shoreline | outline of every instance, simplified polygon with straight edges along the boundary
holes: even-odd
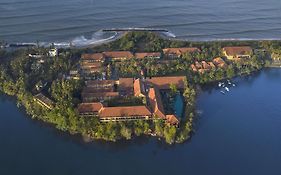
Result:
[[[53,45],[52,44],[57,48],[81,49],[85,49],[99,46],[101,45],[110,43],[120,39],[126,35],[128,33],[132,31],[128,31],[124,30],[125,31],[116,31],[114,35],[110,37],[93,41],[91,43],[90,40],[94,38],[85,39],[84,44],[76,45],[75,44],[75,38],[68,40],[56,42],[56,41],[39,42],[33,41],[35,42],[10,42],[3,40],[0,44],[0,49],[3,48],[23,48],[34,47],[38,45],[41,47],[47,48]],[[170,31],[164,32],[151,31],[147,30],[149,31],[133,31],[136,32],[148,32],[157,34],[161,39],[179,42],[191,42],[198,43],[219,42],[248,42],[269,41],[273,42],[276,41],[281,41],[281,38],[217,38],[205,38],[192,39],[182,38],[175,35]],[[106,29],[102,29],[98,31],[95,32],[105,31],[106,33]],[[90,42],[89,44],[86,44],[86,42]]]
[[[29,62],[26,62],[25,52],[11,60],[7,62],[12,67],[3,68],[1,72],[2,76],[1,86],[1,90],[7,94],[16,97],[17,103],[21,103],[25,109],[26,113],[34,119],[46,122],[55,127],[59,130],[70,133],[70,135],[77,134],[89,141],[96,140],[104,140],[114,142],[125,139],[130,140],[142,135],[148,135],[152,133],[170,144],[181,143],[185,143],[192,135],[193,131],[193,126],[197,116],[195,112],[196,98],[200,93],[198,86],[236,77],[248,75],[265,68],[265,63],[268,58],[264,50],[267,45],[258,45],[267,43],[251,42],[238,42],[232,41],[228,43],[204,42],[192,43],[194,42],[174,41],[168,40],[152,32],[144,33],[122,33],[116,36],[123,39],[118,40],[114,39],[108,40],[106,44],[98,48],[101,43],[92,45],[92,50],[85,50],[89,47],[84,47],[79,50],[75,50],[75,48],[60,49],[61,55],[57,55],[58,59],[52,59],[46,53],[42,59],[48,60],[42,68],[54,67],[52,71],[44,70],[48,74],[37,73],[32,71],[28,71],[23,67],[19,67],[16,65],[30,66]],[[185,109],[185,114],[179,127],[165,125],[163,121],[148,121],[116,123],[110,122],[105,124],[97,120],[99,118],[87,118],[79,116],[77,109],[78,104],[82,103],[82,98],[76,95],[81,94],[84,85],[82,81],[85,80],[82,74],[81,81],[74,81],[61,79],[58,75],[69,75],[71,70],[76,69],[80,59],[83,58],[83,54],[119,50],[127,50],[133,52],[140,52],[144,50],[162,52],[162,49],[174,47],[194,47],[202,51],[179,56],[174,58],[180,62],[159,62],[155,60],[150,63],[146,70],[149,76],[185,76],[189,81],[184,85],[186,90],[185,96],[186,100]],[[221,50],[227,46],[243,45],[248,44],[252,46],[251,52],[253,59],[245,60],[243,64],[239,65],[230,60],[219,59],[221,66],[210,69],[203,69],[207,71],[202,73],[190,69],[195,62],[209,62],[217,64],[217,57],[223,57]],[[147,59],[140,61],[138,65],[134,64],[134,59],[120,61],[124,64],[118,64],[115,60],[106,62],[112,68],[119,68],[119,76],[126,78],[138,77],[140,72],[137,71],[137,67],[145,67]],[[34,100],[36,96],[34,92],[35,85],[30,87],[29,82],[33,82],[35,78],[38,85],[42,81],[49,81],[49,83],[42,93],[50,98],[50,107],[44,108]],[[48,49],[40,48],[33,48],[35,52],[48,53]],[[35,64],[39,61],[35,58],[29,60]],[[111,73],[112,69],[105,69],[106,73]],[[162,55],[161,59],[166,60],[170,60]],[[257,51],[253,53],[254,49],[265,48]],[[24,74],[19,74],[18,70],[26,73]],[[171,69],[167,66],[170,65]],[[150,70],[151,67],[155,68]]]

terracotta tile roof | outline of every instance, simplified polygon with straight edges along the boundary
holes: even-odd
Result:
[[[179,121],[175,115],[166,115],[166,120],[169,124],[174,125],[178,125],[179,123]]]
[[[193,71],[196,72],[198,71],[195,65],[194,64],[190,64],[192,65],[190,66]]]
[[[127,51],[107,51],[109,52],[104,52],[102,53],[106,56],[104,57],[111,58],[125,58],[129,59],[134,57],[134,56],[131,52]]]
[[[89,93],[83,93],[82,91],[81,95],[82,95],[83,102],[89,102],[95,99],[100,99],[111,98],[118,97],[119,96],[119,92],[105,92]]]
[[[112,87],[99,88],[91,87],[84,87],[82,91],[82,93],[95,93],[110,92],[114,92],[114,88]]]
[[[142,53],[135,53],[135,58],[140,59],[148,58],[153,57],[161,57],[161,53],[159,52],[144,52]]]
[[[175,54],[179,56],[186,53],[190,52],[194,52],[196,51],[200,52],[200,49],[199,49],[195,47],[187,47],[183,48],[167,48],[163,49],[163,53],[167,55],[168,54]]]
[[[152,111],[155,116],[160,118],[165,119],[164,109],[160,93],[158,89],[156,88],[150,88],[149,91],[148,95],[150,104],[151,106]]]
[[[134,82],[134,95],[137,96],[143,96],[144,94],[145,88],[144,90],[144,85],[141,79],[136,79]]]
[[[133,88],[134,84],[134,79],[132,78],[120,78],[119,81],[119,86],[121,89],[126,88]]]
[[[97,112],[104,106],[100,103],[82,103],[78,105],[78,111],[80,114],[85,113],[92,113]]]
[[[152,77],[151,79],[147,79],[145,80],[160,89],[170,89],[170,85],[173,84],[177,86],[177,88],[183,89],[184,87],[184,80],[187,78],[184,76],[176,76],[172,77]]]
[[[83,62],[79,65],[81,65],[82,69],[93,68],[98,68],[102,67],[102,63],[100,62]]]
[[[123,117],[140,116],[151,116],[151,113],[149,109],[145,106],[126,106],[124,107],[105,107],[100,110],[99,115],[100,118],[119,117]]]
[[[100,61],[104,61],[105,59],[104,54],[102,53],[95,53],[91,54],[82,54],[81,57],[82,60],[87,60]]]
[[[212,68],[216,68],[216,67],[213,62],[208,62],[208,63],[211,67]]]
[[[86,86],[90,87],[105,86],[113,86],[115,84],[115,80],[88,80],[90,81],[86,81]]]
[[[197,69],[202,69],[203,67],[201,63],[197,61],[196,60],[195,65]]]
[[[83,72],[87,73],[91,73],[102,72],[103,70],[103,68],[101,67],[93,67],[89,68],[85,68],[84,67]]]
[[[222,68],[226,66],[227,66],[225,62],[221,57],[218,57],[213,59],[213,63],[217,66]]]
[[[200,62],[202,63],[203,69],[209,69],[207,70],[211,69],[211,66],[205,61]]]
[[[237,47],[225,47],[224,46],[223,51],[225,51],[228,56],[232,56],[243,55],[251,55],[252,51],[252,48],[248,46],[241,46]]]

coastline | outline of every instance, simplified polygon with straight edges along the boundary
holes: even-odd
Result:
[[[89,124],[88,122],[96,123],[95,119],[92,121],[87,121],[88,119],[75,118],[77,114],[72,101],[66,102],[66,106],[57,102],[55,109],[57,111],[50,111],[43,109],[36,104],[33,99],[33,92],[26,90],[26,85],[22,87],[22,83],[20,79],[12,80],[10,76],[5,72],[1,72],[4,79],[0,89],[9,95],[13,96],[17,96],[18,102],[21,102],[25,107],[27,114],[32,116],[32,118],[36,118],[55,126],[60,130],[67,131],[71,134],[77,134],[91,138],[85,140],[99,140],[116,141],[125,137],[115,136],[114,137],[102,135],[98,135],[94,132],[90,132],[84,128]],[[154,37],[159,43],[168,45],[177,44],[180,46],[184,43],[187,45],[191,43],[197,46],[203,45],[209,46],[216,43],[224,44],[228,44],[228,41],[204,42],[178,41],[166,40],[153,34],[148,32],[141,35],[127,35],[130,33],[124,33],[119,35],[119,39],[115,39],[102,44],[92,45],[91,47],[79,48],[78,53],[74,52],[73,54],[76,58],[71,58],[73,62],[72,64],[77,64],[77,57],[75,56],[85,52],[84,49],[103,50],[117,50],[120,46],[120,42],[130,42],[130,37],[141,37],[139,38],[147,37]],[[191,79],[191,89],[200,84],[204,84],[212,82],[220,81],[224,79],[228,79],[246,74],[247,75],[266,67],[264,61],[261,62],[252,66],[253,62],[247,63],[248,68],[244,70],[243,68],[237,72],[226,77],[225,76],[216,78],[208,78],[208,74],[204,74],[205,78],[200,75],[189,70],[189,67],[184,69],[187,72],[183,74]],[[197,116],[194,116],[195,108],[195,102],[191,102],[190,106],[187,106],[186,113],[188,116],[177,131],[179,135],[178,138],[173,138],[173,140],[168,140],[169,144],[185,142],[191,135],[193,131],[192,126]],[[155,127],[153,123],[148,123],[144,122],[144,124],[149,126],[149,130],[143,130],[140,135],[156,135],[160,138],[163,138],[163,134],[159,134],[151,127]],[[64,115],[65,112],[74,122],[73,126],[69,125],[66,121],[58,121],[63,123],[57,123],[56,119],[58,115]],[[240,45],[246,43],[251,43],[254,45],[258,43],[255,41],[244,41],[240,42],[232,41],[229,43],[236,45]],[[53,72],[52,76],[56,77],[59,72],[66,73],[71,69],[61,70],[59,67],[58,72]],[[142,48],[134,48],[147,42],[146,39],[139,44],[137,40],[136,45],[131,46],[132,49],[144,49]],[[130,140],[139,135],[130,133],[130,136],[126,139]],[[66,53],[71,52],[73,48],[60,51]],[[52,79],[53,83],[63,81],[57,78],[58,79]],[[58,101],[59,96],[55,97],[52,93],[52,98]],[[64,60],[69,60],[69,56],[64,56]],[[192,95],[187,98],[187,101],[194,97]],[[19,61],[24,63],[26,59],[20,59]],[[45,48],[33,48],[38,49],[44,51]],[[82,124],[83,128],[76,128]],[[229,61],[227,63],[231,65],[234,64]],[[18,71],[13,68],[12,71]],[[114,124],[113,127],[119,127]],[[173,73],[181,73],[177,71]],[[166,72],[168,76],[170,72]],[[182,129],[185,134],[182,134]],[[152,44],[155,44],[153,40]],[[175,59],[179,61],[179,58]],[[131,64],[129,61],[127,64]],[[23,92],[21,88],[24,88]],[[185,126],[186,130],[184,131]],[[78,82],[74,82],[74,84]]]

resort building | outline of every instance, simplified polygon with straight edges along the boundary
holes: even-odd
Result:
[[[134,56],[131,52],[127,51],[106,51],[108,52],[103,52],[103,55],[108,59],[116,61],[126,60],[127,59],[132,59]]]
[[[78,106],[78,111],[81,116],[97,116],[101,122],[118,121],[140,120],[147,120],[151,119],[152,115],[149,109],[145,106],[132,106],[112,107],[106,107],[104,106],[100,103],[83,103]]]
[[[105,107],[100,110],[98,116],[101,122],[115,121],[119,121],[138,120],[147,120],[151,119],[152,115],[150,111],[147,107],[148,106],[124,106],[120,107]]]
[[[132,78],[120,78],[117,82],[116,80],[116,84],[118,85],[118,92],[119,92],[121,96],[133,96],[134,92],[134,79]]]
[[[201,73],[202,74],[206,72],[208,72],[212,70],[212,69],[221,68],[226,68],[227,64],[226,63],[222,58],[218,57],[216,58],[215,58],[211,61],[210,62],[202,61],[201,62],[195,61],[195,63],[193,64],[191,64],[190,69],[191,67],[192,71]]]
[[[161,93],[162,90],[169,91],[171,84],[175,85],[178,90],[184,90],[184,83],[186,78],[183,76],[176,76],[174,77],[155,77],[144,79],[122,78],[116,81],[112,80],[100,80],[90,81],[86,82],[86,87],[83,89],[82,94],[83,103],[78,106],[78,111],[81,116],[98,116],[101,122],[112,121],[139,120],[152,120],[163,119],[171,124],[175,125],[179,123],[178,116],[172,113],[165,114],[167,113],[164,109]],[[126,96],[131,96],[140,97],[146,99],[144,105],[134,106],[117,106],[111,107],[107,106],[107,103],[104,103],[104,100],[109,100],[118,97],[123,97]]]
[[[237,60],[250,58],[253,53],[253,51],[251,47],[247,46],[240,46],[238,47],[225,47],[222,49],[223,53],[226,57],[227,59],[237,61]]]
[[[95,73],[102,72],[104,68],[103,67],[102,63],[100,62],[83,62],[80,64],[80,68],[84,71],[82,72],[86,74],[91,74]]]
[[[226,68],[227,66],[226,62],[220,57],[216,57],[218,58],[214,58],[213,61],[214,65],[218,67],[219,68]]]
[[[82,54],[80,62],[80,67],[82,71],[85,75],[91,75],[89,74],[99,73],[103,72],[104,69],[103,64],[104,60],[105,62],[105,58],[103,54],[101,53],[94,53],[92,54]]]
[[[171,76],[169,77],[154,77],[145,79],[144,81],[150,85],[151,85],[158,88],[159,89],[170,89],[170,86],[171,84],[176,85],[177,88],[180,89],[184,89],[184,83],[186,79],[186,77],[184,76]]]
[[[54,105],[54,102],[50,99],[45,96],[41,93],[38,94],[34,96],[34,101],[35,101],[42,106],[48,109],[52,109]]]
[[[88,102],[86,103],[92,102],[96,102],[104,100],[109,100],[115,98],[117,98],[119,95],[119,91],[118,93],[115,89],[115,81],[113,80],[91,80],[85,82],[86,84],[82,91],[82,98],[83,102]]]
[[[140,79],[136,79],[134,82],[134,96],[139,97],[146,97],[146,92],[144,84],[142,80]]]
[[[98,102],[96,103],[83,103],[79,104],[77,109],[78,109],[79,114],[85,116],[97,116],[99,111],[100,111],[101,107],[102,109],[103,107],[102,103]]]
[[[159,52],[145,52],[141,53],[135,53],[135,58],[138,59],[160,59],[161,57],[161,53]]]
[[[167,48],[163,49],[163,52],[166,58],[174,59],[175,58],[180,57],[187,53],[197,52],[201,52],[200,51],[198,48],[194,47],[188,47],[184,48]]]
[[[82,61],[89,62],[103,62],[105,61],[105,57],[103,53],[94,53],[92,54],[82,54],[81,59]]]

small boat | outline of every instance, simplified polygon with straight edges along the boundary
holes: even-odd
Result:
[[[231,85],[234,87],[237,85],[233,84]]]
[[[225,87],[225,89],[228,93],[229,92],[229,88],[227,87]]]
[[[219,91],[224,95],[225,95],[225,92],[223,91]]]
[[[220,81],[218,85],[220,88],[222,85],[222,83]]]

